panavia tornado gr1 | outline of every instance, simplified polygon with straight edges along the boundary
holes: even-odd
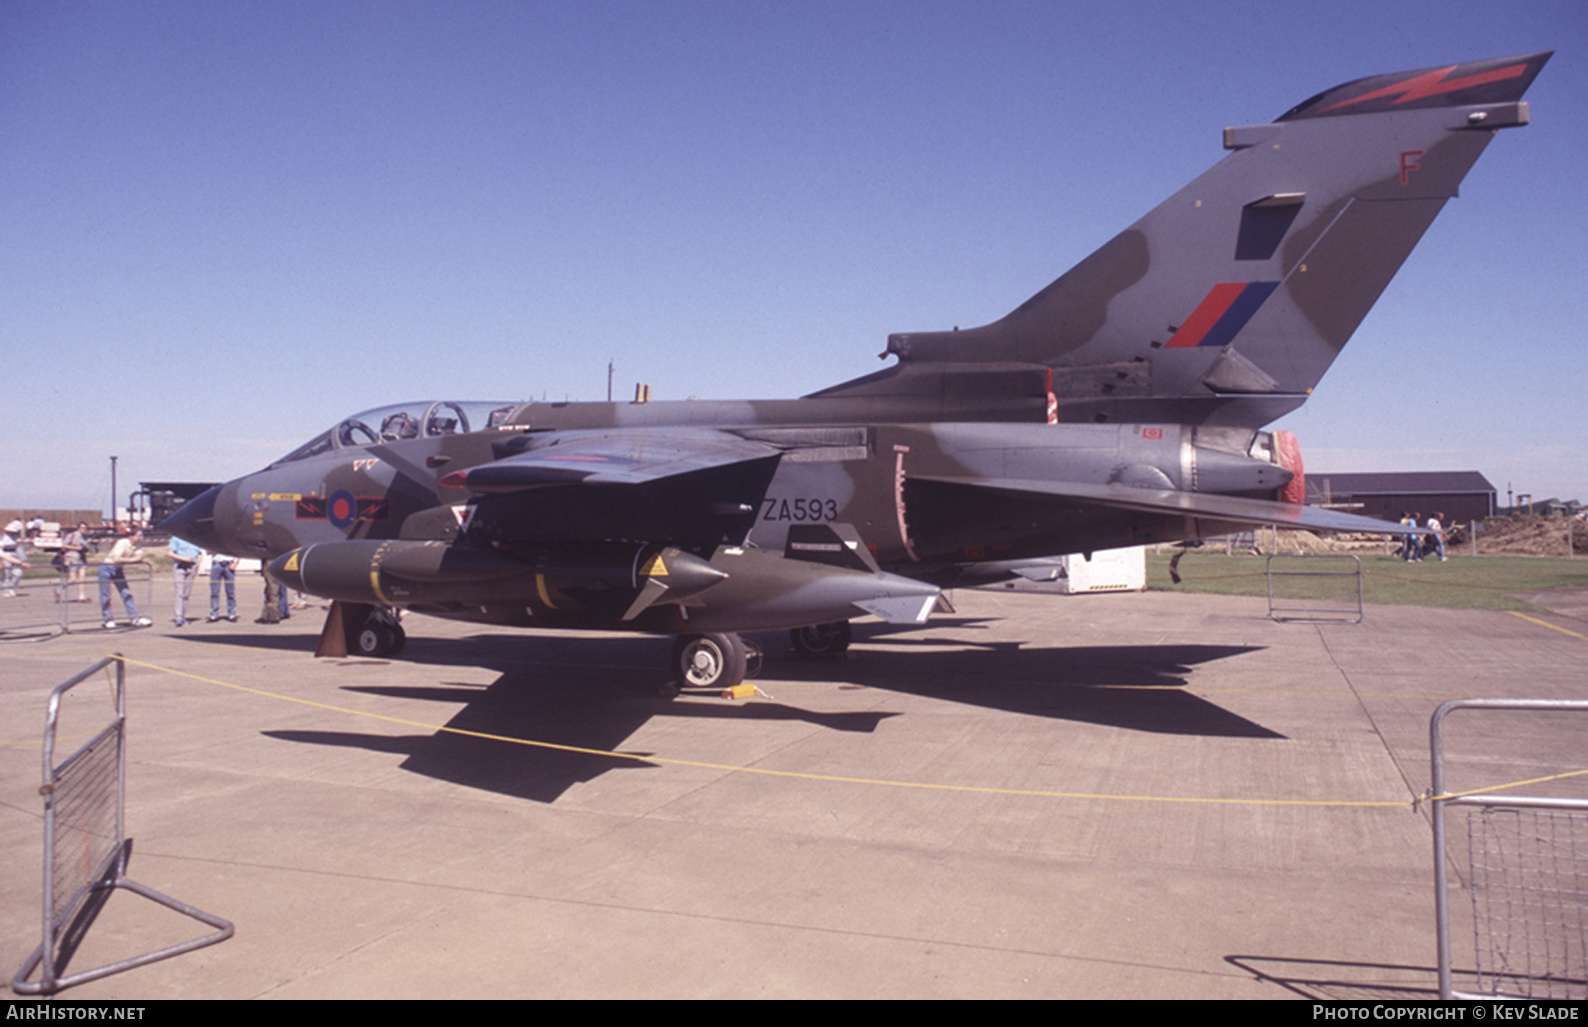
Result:
[[[676,633],[673,675],[681,685],[732,686],[746,673],[745,630],[791,629],[797,648],[823,652],[847,646],[850,618],[871,614],[896,622],[924,621],[946,586],[1005,578],[1063,554],[1217,535],[1257,523],[1342,531],[1404,531],[1383,522],[1302,506],[1302,464],[1293,435],[1260,429],[1303,402],[1497,131],[1528,124],[1524,94],[1549,52],[1364,78],[1324,91],[1267,124],[1226,128],[1222,161],[996,323],[964,331],[892,334],[888,368],[799,399],[743,402],[565,403],[411,402],[350,416],[264,469],[198,496],[161,527],[210,549],[263,559],[278,582],[335,601],[321,651],[349,642],[366,655],[394,654],[404,642],[395,609],[493,624]]]

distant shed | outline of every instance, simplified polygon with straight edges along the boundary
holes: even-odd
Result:
[[[178,510],[182,505],[213,487],[214,482],[141,482],[139,491],[132,494],[129,498],[131,512],[135,521],[153,527]]]
[[[1424,471],[1412,472],[1331,474],[1314,472],[1306,474],[1307,504],[1331,508],[1397,522],[1407,511],[1420,512],[1424,518],[1438,511],[1445,513],[1447,525],[1485,519],[1494,515],[1496,507],[1496,489],[1481,473],[1474,471]]]

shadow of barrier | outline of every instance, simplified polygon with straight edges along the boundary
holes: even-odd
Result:
[[[14,992],[25,995],[50,995],[66,988],[223,941],[233,935],[233,924],[130,880],[125,874],[132,845],[125,835],[125,662],[120,654],[103,659],[55,688],[50,695],[43,744],[44,841],[42,939],[11,980]],[[60,975],[111,891],[120,888],[133,892],[216,929],[202,937],[70,975]],[[109,676],[115,716],[70,756],[57,765],[53,757],[63,698],[69,690],[114,666]],[[28,980],[36,968],[41,971],[38,981]]]

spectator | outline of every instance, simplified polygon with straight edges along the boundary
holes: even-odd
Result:
[[[235,581],[235,558],[225,553],[216,553],[212,556],[210,575],[210,611],[207,620],[211,624],[221,619],[219,602],[223,584],[227,602],[227,610],[226,619],[230,622],[237,622],[237,615]]]
[[[180,628],[188,623],[186,615],[187,606],[198,572],[199,563],[203,553],[199,547],[173,535],[168,546],[168,552],[173,562],[174,594],[174,624]]]
[[[288,590],[273,579],[261,568],[264,584],[264,603],[261,615],[255,622],[262,624],[276,624],[290,617],[288,606]]]
[[[100,565],[98,571],[101,610],[105,628],[109,629],[117,626],[113,616],[113,608],[111,598],[111,585],[115,585],[131,624],[136,627],[149,626],[152,622],[148,617],[140,615],[124,573],[125,566],[146,562],[145,555],[139,545],[143,538],[141,529],[134,528],[130,535],[117,540],[108,556]]]
[[[23,573],[29,566],[21,539],[23,525],[21,521],[15,520],[7,524],[3,535],[0,535],[0,597],[18,597],[17,588]]]
[[[1424,552],[1429,552],[1433,547],[1437,549],[1441,563],[1447,560],[1443,530],[1444,513],[1436,511],[1426,522],[1426,527],[1430,530],[1430,534],[1425,541]]]
[[[61,540],[61,555],[65,571],[64,591],[69,591],[70,584],[76,583],[78,596],[72,602],[87,602],[86,589],[86,578],[87,556],[90,550],[90,543],[87,535],[88,527],[86,522],[79,522],[75,529],[67,532]]]

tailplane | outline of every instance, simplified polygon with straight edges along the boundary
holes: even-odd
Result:
[[[1044,398],[1049,421],[1148,421],[1259,427],[1302,404],[1498,129],[1527,124],[1528,108],[1520,99],[1551,54],[1542,53],[1371,77],[1337,86],[1298,105],[1270,124],[1225,129],[1225,159],[999,321],[966,331],[891,334],[886,353],[898,356],[897,365],[821,392],[815,396],[978,394]]]

